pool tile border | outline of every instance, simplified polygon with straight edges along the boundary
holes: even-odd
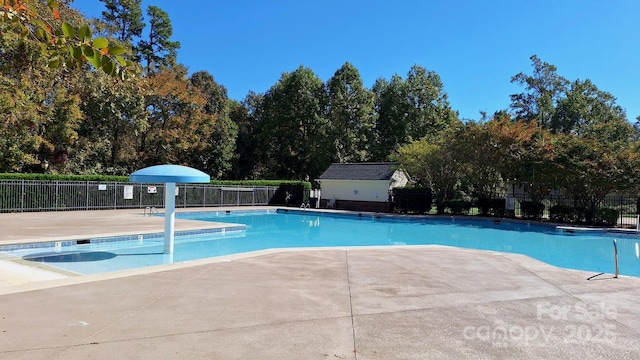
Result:
[[[17,244],[0,245],[0,252],[21,250],[26,249],[49,248],[73,246],[85,243],[98,244],[103,243],[118,242],[135,241],[139,240],[141,235],[145,240],[156,239],[162,239],[165,233],[159,232],[155,233],[146,233],[100,237],[92,237],[87,239],[67,240],[40,242]],[[246,227],[237,225],[236,226],[222,227],[206,229],[182,230],[175,232],[175,236],[188,236],[209,234],[246,231]]]

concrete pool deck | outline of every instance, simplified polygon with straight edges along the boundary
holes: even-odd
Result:
[[[588,282],[593,273],[560,269],[522,255],[434,246],[401,246],[264,251],[119,273],[56,279],[0,288],[0,359],[166,358],[219,359],[476,359],[480,358],[555,359],[640,359],[640,278],[600,276]],[[115,231],[106,220],[90,230],[103,233]],[[0,213],[2,230],[20,224],[17,220],[5,221]],[[50,213],[38,213],[31,214],[41,219]],[[21,233],[17,230],[8,230],[7,234]]]

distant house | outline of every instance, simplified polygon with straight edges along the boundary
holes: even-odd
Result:
[[[316,181],[320,182],[322,196],[321,207],[331,207],[339,209],[363,211],[389,212],[389,193],[392,188],[405,186],[408,181],[406,174],[398,168],[400,164],[391,162],[381,163],[333,163]]]

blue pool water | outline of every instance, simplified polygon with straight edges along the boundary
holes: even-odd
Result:
[[[229,213],[221,212],[178,213],[176,217],[207,221],[224,222],[246,225],[246,231],[227,231],[223,233],[194,234],[176,236],[175,253],[171,257],[163,252],[163,238],[157,235],[122,241],[107,241],[65,245],[59,247],[16,249],[3,252],[29,260],[42,262],[67,270],[82,274],[100,273],[218,256],[274,248],[391,245],[416,245],[433,244],[512,253],[521,253],[556,266],[589,271],[610,273],[614,272],[613,259],[613,238],[618,242],[620,274],[640,276],[640,238],[634,235],[604,233],[606,232],[570,233],[558,231],[555,227],[514,222],[466,219],[416,219],[410,220],[384,217],[332,215],[309,212],[239,211]]]

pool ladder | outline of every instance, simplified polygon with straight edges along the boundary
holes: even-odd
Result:
[[[305,211],[310,208],[310,204],[308,203],[302,203],[300,206],[300,210],[301,208],[304,212]]]
[[[614,278],[618,278],[619,274],[618,258],[618,254],[617,241],[615,238],[613,241],[614,261],[614,272],[615,270]]]
[[[148,212],[149,217],[150,216],[153,216],[153,214],[159,214],[159,212],[156,207],[146,207],[144,211],[143,216],[146,216]]]

